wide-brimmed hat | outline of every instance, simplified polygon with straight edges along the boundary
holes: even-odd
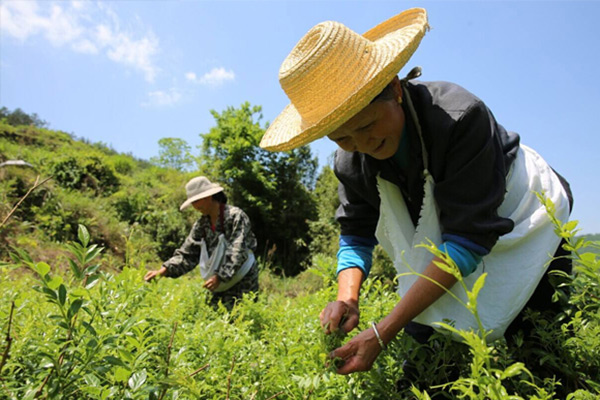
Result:
[[[279,73],[280,84],[291,102],[267,129],[259,146],[272,151],[285,151],[307,144],[332,132],[369,104],[399,72],[415,51],[428,28],[426,10],[415,8],[403,12],[378,25],[362,35],[355,32],[338,22],[328,21],[316,25],[300,40],[282,63]]]
[[[202,176],[200,177],[196,177],[192,179],[186,184],[186,188],[187,200],[180,206],[180,210],[185,209],[195,201],[212,195],[217,193],[223,191],[223,188],[217,184],[212,183],[208,178]]]

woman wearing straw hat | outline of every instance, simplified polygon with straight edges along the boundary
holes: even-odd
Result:
[[[368,275],[374,244],[380,243],[392,259],[399,274],[398,289],[402,300],[380,321],[369,323],[368,327],[330,355],[346,361],[338,371],[343,374],[370,369],[382,349],[403,329],[420,342],[426,342],[438,322],[449,320],[459,329],[478,329],[478,324],[473,315],[451,296],[456,296],[466,302],[466,296],[455,276],[435,265],[443,261],[418,244],[431,241],[457,265],[463,280],[469,288],[483,273],[487,274],[484,287],[478,295],[478,311],[484,328],[492,331],[487,339],[510,338],[520,329],[526,330],[521,311],[527,307],[541,309],[552,308],[552,288],[545,273],[550,254],[562,252],[550,219],[534,194],[543,192],[556,206],[555,216],[561,221],[568,220],[572,199],[567,182],[552,170],[536,152],[521,143],[518,135],[503,128],[482,101],[464,89],[452,83],[410,81],[420,75],[420,68],[415,68],[402,80],[396,76],[416,49],[428,28],[426,11],[418,8],[405,11],[361,35],[336,22],[324,22],[313,27],[296,45],[281,66],[279,77],[281,86],[292,101],[265,132],[260,146],[273,151],[287,151],[325,136],[339,144],[335,159],[335,171],[339,181],[340,206],[337,215],[341,230],[338,258],[338,297],[320,313],[321,322],[329,331],[339,329],[349,332],[359,325],[359,296],[361,284]],[[570,261],[564,258],[554,261],[549,269],[560,269],[570,272]]]
[[[187,200],[181,205],[180,211],[190,206],[202,213],[202,217],[196,221],[184,243],[160,269],[148,272],[143,279],[150,281],[157,276],[176,278],[192,270],[198,265],[205,282],[203,286],[213,293],[211,303],[216,306],[221,301],[228,309],[246,293],[258,291],[258,268],[253,252],[257,246],[248,216],[239,208],[227,204],[227,198],[222,188],[205,177],[197,177],[190,180],[186,186]]]

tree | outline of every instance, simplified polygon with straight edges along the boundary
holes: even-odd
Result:
[[[167,168],[172,168],[178,171],[188,170],[193,164],[194,158],[191,154],[191,148],[185,140],[178,138],[163,138],[158,141],[159,147],[159,157],[151,157],[151,162],[159,166]]]
[[[308,249],[311,239],[309,235],[308,222],[316,217],[316,203],[310,191],[314,184],[317,161],[312,155],[309,148],[305,147],[284,153],[272,153],[260,148],[259,143],[264,131],[260,124],[262,117],[260,106],[252,106],[246,101],[239,108],[229,107],[221,113],[211,110],[217,124],[208,132],[200,135],[202,139],[200,163],[201,171],[212,179],[226,186],[231,203],[243,209],[251,219],[254,232],[258,240],[258,254],[263,255],[275,246],[273,262],[287,275],[294,275],[303,269],[303,263],[309,255]]]
[[[338,250],[339,234],[339,224],[335,219],[335,213],[340,203],[337,190],[338,186],[338,181],[331,167],[325,166],[321,171],[317,180],[314,194],[317,201],[317,209],[318,219],[309,222],[310,235],[313,239],[310,248],[311,254],[323,253],[334,258]]]
[[[48,126],[47,122],[38,117],[37,113],[28,114],[18,108],[11,112],[5,107],[1,107],[0,110],[0,120],[5,118],[7,123],[14,126],[25,125],[32,125],[39,128],[44,128]]]

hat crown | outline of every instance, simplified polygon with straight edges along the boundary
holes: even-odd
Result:
[[[287,151],[309,143],[332,132],[367,106],[392,80],[406,63],[418,46],[428,27],[426,10],[413,7],[383,22],[361,35],[356,33],[340,23],[329,21],[316,25],[299,41],[281,65],[279,76],[280,85],[291,102],[275,119],[267,129],[260,142],[260,147],[273,151]]]
[[[309,124],[313,123],[321,119],[331,111],[328,105],[337,104],[350,96],[356,88],[347,81],[352,79],[352,70],[364,71],[363,67],[355,68],[358,63],[362,65],[370,64],[374,55],[370,49],[371,41],[338,22],[332,21],[327,21],[314,26],[296,45],[281,65],[279,75],[280,85],[304,121]],[[345,77],[342,79],[331,79],[332,76]]]
[[[185,186],[187,196],[187,200],[180,206],[180,211],[188,207],[194,202],[203,198],[208,197],[217,193],[223,191],[223,189],[220,185],[213,183],[207,178],[203,176],[192,178]]]
[[[201,194],[211,189],[218,187],[218,185],[213,184],[208,178],[204,177],[196,177],[189,181],[186,185],[186,192],[188,198]]]

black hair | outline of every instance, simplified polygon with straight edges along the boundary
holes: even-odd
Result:
[[[373,103],[377,101],[386,101],[393,100],[397,98],[397,94],[395,92],[393,86],[391,81],[376,97],[370,102]]]
[[[222,204],[226,204],[227,202],[227,197],[223,190],[222,191],[212,195],[212,199],[213,199]]]

